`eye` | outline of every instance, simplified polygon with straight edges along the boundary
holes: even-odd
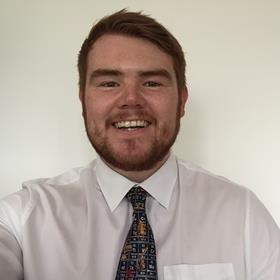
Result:
[[[118,87],[119,85],[117,82],[113,81],[108,81],[100,83],[99,87],[110,87],[108,88],[113,87]]]
[[[162,84],[158,82],[152,81],[148,81],[144,83],[144,86],[149,87],[160,87]]]

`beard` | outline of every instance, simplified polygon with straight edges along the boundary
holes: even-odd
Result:
[[[179,122],[177,121],[176,129],[172,135],[167,140],[164,135],[161,140],[154,138],[145,152],[141,153],[135,153],[137,150],[137,139],[130,140],[126,140],[125,143],[127,150],[126,154],[124,155],[118,152],[106,137],[100,142],[97,134],[93,135],[90,132],[88,128],[86,129],[88,137],[92,145],[101,158],[110,165],[119,169],[126,171],[142,171],[152,169],[158,162],[162,161],[169,152],[176,139],[179,129]]]
[[[145,151],[141,152],[137,151],[140,144],[138,139],[126,139],[123,144],[126,146],[126,153],[121,153],[115,148],[113,144],[107,136],[103,134],[101,130],[96,129],[92,129],[88,122],[85,104],[83,104],[83,114],[86,131],[89,141],[99,156],[108,164],[113,167],[126,171],[142,171],[151,169],[164,159],[169,152],[177,137],[180,128],[180,124],[179,103],[176,117],[174,131],[170,131],[166,126],[159,127],[158,137],[154,136]],[[112,124],[109,120],[106,127]],[[154,122],[155,126],[156,122]]]

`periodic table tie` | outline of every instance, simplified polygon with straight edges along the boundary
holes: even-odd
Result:
[[[147,217],[145,209],[145,205],[147,194],[145,190],[140,187],[133,187],[127,194],[126,196],[133,206],[133,221],[122,250],[115,280],[158,280],[157,274],[156,251],[154,237],[149,223]]]

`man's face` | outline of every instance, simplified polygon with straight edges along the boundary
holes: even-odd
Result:
[[[102,35],[94,44],[88,55],[88,61],[85,91],[80,93],[87,132],[90,141],[97,152],[108,164],[115,168],[127,171],[133,171],[148,170],[155,167],[158,163],[166,157],[177,135],[179,128],[180,118],[184,113],[184,106],[187,94],[185,89],[180,94],[182,98],[180,103],[172,58],[159,49],[156,45],[142,39],[120,35]]]

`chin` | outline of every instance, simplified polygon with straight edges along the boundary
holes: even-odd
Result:
[[[122,153],[118,150],[105,151],[105,150],[98,152],[101,158],[111,166],[118,169],[126,171],[143,171],[150,170],[154,168],[161,163],[164,159],[169,153],[170,147],[168,146],[164,149],[158,149],[156,145],[153,145],[146,151],[138,149],[137,151],[134,150],[130,152],[126,151],[127,152]]]

